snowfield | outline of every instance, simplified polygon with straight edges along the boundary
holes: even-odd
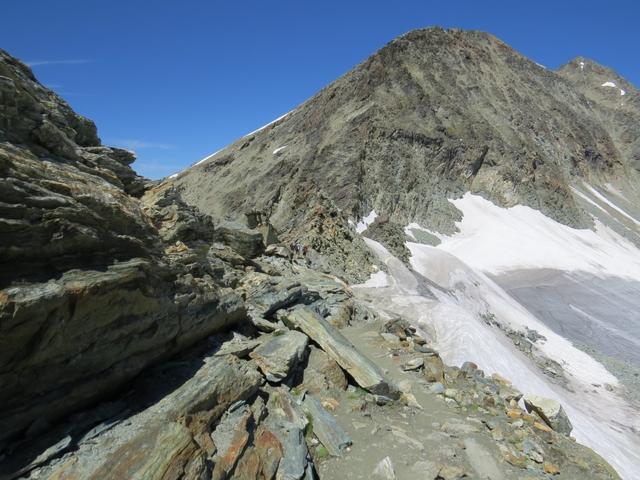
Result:
[[[637,479],[640,469],[640,414],[620,395],[620,383],[603,365],[571,343],[505,291],[495,279],[508,273],[516,273],[535,282],[543,268],[579,277],[585,273],[606,283],[613,277],[640,286],[640,249],[598,220],[594,230],[574,229],[561,224],[528,207],[500,208],[484,198],[467,193],[463,198],[451,201],[464,215],[457,225],[459,232],[451,236],[435,234],[443,242],[436,247],[409,242],[412,270],[395,258],[380,244],[370,239],[364,240],[387,266],[388,273],[376,272],[367,283],[353,287],[357,294],[368,300],[383,315],[400,314],[423,330],[448,364],[460,365],[465,361],[475,361],[487,374],[498,373],[510,379],[521,392],[554,398],[562,403],[574,426],[572,434],[580,442],[594,449],[612,464],[624,479]],[[535,330],[546,339],[534,342],[539,353],[561,365],[568,383],[565,388],[545,374],[533,360],[518,350],[501,329],[488,323],[486,319],[494,319],[504,326],[517,331]],[[576,322],[587,321],[597,328],[608,329],[618,334],[623,321],[617,326],[608,325],[606,317],[596,318],[579,305],[563,305]],[[600,201],[619,213],[638,221],[604,197]],[[606,293],[595,292],[588,298],[591,303],[604,302]],[[619,296],[640,294],[640,289],[614,292]],[[411,224],[406,229],[423,229],[419,225]],[[620,312],[629,315],[638,320],[634,312]]]

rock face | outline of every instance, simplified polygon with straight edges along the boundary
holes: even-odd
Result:
[[[94,123],[74,113],[63,100],[39,84],[27,67],[0,50],[0,226],[0,408],[0,443],[25,431],[35,435],[60,418],[115,391],[143,369],[182,350],[209,335],[247,316],[242,299],[230,289],[225,273],[234,268],[210,250],[214,232],[212,219],[183,202],[173,185],[163,185],[144,191],[144,182],[129,166],[135,157],[128,151],[101,146]]]
[[[595,185],[613,178],[629,178],[631,184],[638,184],[638,117],[640,110],[638,91],[618,76],[590,61],[581,72],[578,59],[555,73],[533,62],[487,33],[434,28],[413,31],[399,37],[280,120],[245,137],[179,175],[175,180],[186,201],[217,217],[251,209],[265,210],[283,238],[303,240],[334,259],[340,258],[339,249],[352,240],[335,229],[330,248],[312,236],[310,214],[318,204],[318,215],[335,205],[334,226],[362,218],[372,210],[386,215],[391,223],[404,226],[411,222],[445,233],[453,232],[461,214],[446,200],[469,191],[480,193],[501,206],[528,205],[563,223],[587,228],[592,222],[574,198],[570,185],[583,179]],[[357,276],[357,266],[343,261],[341,273],[333,262],[337,273]],[[615,80],[627,93],[621,97],[619,89],[599,86],[608,80]],[[393,250],[396,236],[380,228],[379,237],[389,236]],[[283,145],[288,145],[276,155],[271,153]],[[356,243],[353,255],[361,255]]]

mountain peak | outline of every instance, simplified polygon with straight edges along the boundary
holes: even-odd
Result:
[[[288,206],[302,188],[311,188],[321,192],[351,219],[363,218],[372,210],[388,215],[391,221],[405,225],[412,222],[446,233],[455,231],[455,222],[460,215],[448,200],[469,191],[480,193],[501,206],[528,205],[563,223],[587,228],[592,222],[574,199],[569,185],[583,178],[595,182],[620,174],[629,164],[630,151],[620,152],[616,130],[596,118],[583,93],[562,77],[530,60],[490,34],[478,31],[450,30],[435,27],[410,31],[394,40],[279,121],[240,140],[176,177],[175,181],[184,191],[185,199],[216,218],[223,218],[231,212],[257,209],[269,212],[277,228],[290,232],[297,228]]]

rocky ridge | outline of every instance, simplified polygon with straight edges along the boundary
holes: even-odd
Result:
[[[437,193],[457,192],[476,181],[458,184],[460,174],[482,159],[474,178],[495,178],[494,170],[477,175],[492,150],[451,144],[454,121],[440,125],[438,141],[407,130],[419,112],[411,113],[390,130],[380,120],[396,110],[378,110],[378,95],[386,96],[386,76],[418,73],[386,64],[423,50],[432,55],[420,32],[403,37],[358,68],[355,80],[347,76],[312,99],[300,125],[324,124],[316,130],[338,135],[347,124],[353,142],[369,139],[363,154],[346,156],[353,144],[330,143],[317,132],[305,140],[327,154],[322,161],[311,151],[291,170],[293,147],[278,151],[279,164],[257,164],[256,183],[265,171],[292,176],[280,185],[262,185],[253,195],[246,191],[224,192],[224,202],[201,209],[184,177],[159,183],[146,182],[131,170],[132,153],[100,145],[94,124],[74,113],[63,100],[36,82],[28,67],[0,51],[0,212],[1,236],[0,350],[0,478],[136,478],[155,479],[254,478],[336,478],[350,469],[368,443],[357,431],[370,427],[380,439],[399,438],[410,447],[411,467],[434,479],[484,475],[477,452],[488,459],[502,477],[618,478],[603,459],[568,438],[569,428],[554,404],[547,415],[544,401],[530,401],[531,413],[519,406],[520,394],[501,378],[486,378],[476,366],[448,367],[430,346],[428,336],[397,319],[387,322],[357,298],[346,283],[367,277],[375,258],[348,221],[374,206],[390,213],[392,224],[380,221],[368,233],[402,247],[397,226],[410,219],[404,208],[415,194],[401,189],[401,203],[382,194],[371,205],[369,192],[395,177],[393,172],[361,170],[373,153],[400,145],[405,154],[424,148],[452,161],[448,186],[443,189],[430,179],[422,194],[433,194],[434,205],[413,204],[412,209],[446,229],[455,215]],[[612,162],[580,162],[571,168],[551,162],[548,174],[605,175],[626,167],[626,160],[613,154]],[[537,191],[549,206],[567,198],[562,187],[555,198],[537,190],[550,177],[543,176],[509,199],[502,179],[488,193],[510,203]],[[219,169],[252,161],[258,141],[243,139],[247,157],[217,157],[202,167],[205,173],[224,176]],[[355,90],[367,108],[354,108],[345,124],[332,110]],[[480,55],[492,53],[508,64],[512,54],[490,37],[479,35]],[[323,160],[345,160],[345,172],[331,178],[334,189],[324,187]],[[435,45],[466,41],[460,33],[434,30]],[[581,132],[586,143],[609,154],[609,141]],[[412,103],[412,89],[401,81],[392,98]],[[408,433],[388,423],[414,417],[419,428]],[[389,457],[376,472],[387,477],[402,468]],[[423,423],[425,411],[453,421]],[[566,213],[579,223],[579,211],[569,202]],[[275,131],[282,122],[256,134],[256,138]],[[429,440],[446,447],[432,453]],[[510,166],[490,161],[486,165],[509,170]],[[370,130],[366,119],[376,119],[377,127]],[[305,254],[290,246],[309,246]],[[366,79],[373,72],[374,90]],[[422,434],[430,439],[420,447]]]

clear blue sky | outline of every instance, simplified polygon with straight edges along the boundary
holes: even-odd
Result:
[[[624,0],[614,2],[590,1],[393,0],[383,1],[229,0],[225,1],[15,0],[3,2],[0,47],[32,65],[38,79],[61,94],[80,113],[95,121],[104,144],[128,146],[138,152],[137,171],[154,179],[176,172],[256,128],[285,113],[395,37],[411,29],[435,25],[484,30],[494,34],[539,63],[554,68],[581,54],[613,68],[637,86],[640,82],[640,2]]]

